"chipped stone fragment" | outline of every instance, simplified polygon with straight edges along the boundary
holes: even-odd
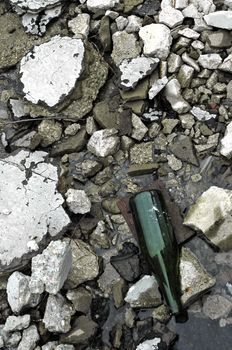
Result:
[[[167,58],[170,52],[170,47],[172,42],[172,38],[170,29],[166,26],[162,24],[152,24],[144,26],[140,29],[139,34],[139,35],[142,40],[144,44],[143,51],[146,56],[154,56],[162,60]]]
[[[135,308],[152,307],[160,305],[162,303],[161,296],[159,292],[158,285],[156,279],[152,276],[147,275],[143,277],[131,287],[130,287],[124,300],[129,303],[131,307]]]
[[[73,33],[74,33],[75,37],[80,38],[87,38],[89,33],[90,19],[90,15],[86,13],[80,13],[82,14],[77,14],[79,15],[68,22],[68,26]]]
[[[55,106],[71,93],[75,86],[77,80],[80,76],[83,69],[83,62],[85,49],[82,40],[68,37],[61,37],[57,35],[47,42],[33,48],[32,52],[30,52],[21,60],[20,67],[20,79],[23,86],[23,91],[27,100],[35,104],[42,102],[51,107]]]
[[[91,292],[88,291],[88,290],[83,287],[79,287],[79,288],[73,290],[69,290],[66,295],[67,299],[71,301],[76,311],[81,312],[85,314],[87,314],[90,308],[92,300],[92,297]]]
[[[204,19],[208,26],[209,25],[218,28],[226,29],[228,30],[232,30],[232,11],[217,11],[208,14],[204,16]]]
[[[230,159],[232,156],[232,122],[231,122],[227,125],[224,137],[221,140],[221,146],[220,153],[224,156]]]
[[[14,117],[18,119],[19,118],[21,118],[25,116],[24,103],[23,101],[15,99],[10,99],[9,104],[10,102],[10,106],[12,110]]]
[[[207,121],[213,118],[215,119],[218,116],[215,114],[211,114],[208,112],[204,110],[199,107],[194,106],[190,111],[190,112],[197,120],[202,121]]]
[[[183,165],[181,161],[177,159],[174,155],[167,155],[168,163],[168,164],[172,170],[173,169],[175,171],[177,171],[181,169]]]
[[[196,31],[189,28],[185,28],[183,29],[178,31],[178,34],[183,36],[187,38],[194,39],[198,39],[200,37],[200,33],[196,32]]]
[[[167,84],[165,88],[165,96],[170,104],[175,111],[181,114],[188,112],[190,109],[191,108],[187,101],[185,101],[183,97],[181,95],[181,88],[180,84],[177,79],[173,78],[175,79],[171,79]]]
[[[184,220],[184,224],[198,231],[202,232],[211,243],[222,250],[227,251],[232,248],[232,239],[231,226],[232,218],[231,214],[232,210],[232,191],[221,188],[216,186],[212,186],[201,195],[193,206],[191,206]]]
[[[194,72],[194,68],[184,64],[184,65],[181,66],[177,77],[180,84],[182,88],[186,88],[190,86],[193,76]]]
[[[69,208],[73,213],[78,214],[84,214],[89,212],[91,208],[91,202],[86,194],[83,190],[70,189],[65,193],[66,201],[66,202]]]
[[[24,10],[36,13],[37,12],[39,12],[49,7],[53,7],[56,5],[57,5],[63,1],[61,0],[19,0],[10,0],[10,3],[13,5],[17,6],[18,9]]]
[[[167,60],[168,66],[168,71],[169,73],[173,73],[177,72],[180,67],[181,67],[182,61],[181,57],[178,55],[172,52],[171,52]]]
[[[43,252],[32,259],[32,273],[30,283],[30,287],[31,291],[38,293],[43,293],[44,290],[52,294],[57,294],[62,287],[66,279],[71,268],[72,262],[71,248],[68,243],[60,240],[51,242],[48,246]]]
[[[136,348],[136,350],[158,350],[159,348],[159,344],[161,341],[161,339],[159,338],[152,338],[154,339],[146,340],[138,345]]]
[[[0,221],[1,229],[0,236],[1,240],[0,251],[0,271],[10,270],[19,266],[23,266],[27,262],[29,258],[35,254],[46,237],[48,242],[52,236],[53,237],[62,232],[69,223],[69,218],[62,207],[64,201],[62,196],[56,190],[56,186],[58,179],[56,167],[49,163],[44,163],[48,153],[38,151],[32,153],[23,150],[16,154],[1,160],[0,163],[1,170],[0,175],[0,181],[2,190],[0,196]]]
[[[44,316],[43,321],[45,328],[52,332],[66,333],[67,332],[71,329],[70,320],[71,322],[71,317],[75,312],[74,308],[69,304],[61,294],[56,294],[58,295],[49,295],[47,302]]]
[[[157,66],[159,62],[159,59],[155,58],[143,57],[138,57],[131,60],[123,60],[119,67],[121,73],[120,82],[120,87],[125,90],[134,88],[140,80],[147,76],[151,74]]]
[[[221,30],[214,32],[208,36],[207,40],[209,44],[211,47],[220,48],[227,48],[231,47],[232,43],[232,39],[230,34],[231,33],[226,30]]]
[[[20,313],[23,308],[28,307],[35,307],[38,303],[40,299],[39,295],[37,294],[32,293],[29,287],[30,277],[16,271],[9,277],[7,285],[7,296],[8,302],[11,308],[14,313]]]
[[[153,99],[156,95],[157,96],[160,91],[165,87],[168,82],[168,78],[166,76],[162,78],[155,81],[152,85],[148,92],[149,96],[149,99]]]
[[[120,31],[124,30],[128,23],[128,19],[126,17],[120,16],[118,17],[117,17],[115,21],[117,25],[118,30]]]
[[[45,344],[42,346],[42,350],[55,350],[58,345],[58,341],[53,341],[49,342]]]
[[[183,295],[182,296],[182,300],[183,304],[188,305],[198,298],[201,295],[206,292],[212,287],[213,287],[216,281],[214,277],[211,277],[190,249],[183,247],[181,253],[180,265],[181,287]]]
[[[88,317],[90,316],[81,316],[76,319],[76,320],[70,332],[66,334],[65,334],[61,337],[61,341],[65,343],[78,345],[79,344],[86,344],[86,346],[89,342],[89,339],[94,335],[97,329],[98,325],[93,320]]]
[[[103,130],[99,130],[94,132],[89,141],[87,145],[88,150],[97,156],[102,157],[106,157],[106,156],[114,154],[118,149],[120,140],[118,136],[115,135],[119,132],[115,129],[105,129]]]
[[[129,15],[127,19],[128,19],[128,23],[126,27],[126,31],[129,33],[138,32],[142,26],[142,22],[143,22],[142,18],[139,17],[134,15]]]
[[[220,70],[227,72],[232,73],[232,54],[230,54],[223,62],[218,68]]]
[[[87,0],[87,6],[90,11],[96,12],[100,10],[106,10],[113,9],[118,3],[119,5],[120,0]]]
[[[176,9],[171,6],[168,6],[161,10],[161,11],[159,14],[159,22],[166,25],[171,28],[173,28],[177,26],[178,25],[182,24],[184,17],[180,11]]]
[[[203,313],[211,319],[214,320],[223,317],[227,317],[230,312],[232,309],[232,305],[231,301],[224,297],[220,295],[209,295],[206,299],[203,304]]]
[[[75,347],[73,345],[69,344],[61,344],[57,346],[54,350],[75,350]]]
[[[60,123],[56,122],[53,120],[44,120],[39,124],[38,129],[38,134],[40,135],[41,139],[41,145],[42,147],[46,147],[52,144],[57,141],[59,141],[62,135],[62,127]]]
[[[98,276],[99,272],[99,267],[98,258],[93,251],[89,245],[81,240],[77,239],[66,239],[66,242],[70,245],[72,253],[72,267],[69,273],[67,280],[65,284],[65,288],[75,288],[79,285],[87,281],[92,280]]]
[[[133,33],[128,33],[124,30],[125,31],[118,31],[116,32],[112,35],[113,45],[112,57],[116,65],[119,66],[121,62],[125,59],[130,59],[138,57],[141,51],[141,48],[138,41]]]
[[[131,137],[139,141],[141,141],[145,135],[147,133],[148,129],[138,116],[133,113],[132,116],[132,128],[133,126]]]
[[[38,331],[36,326],[35,325],[31,325],[31,326],[23,331],[22,338],[18,346],[17,350],[32,350],[35,348],[36,344],[39,340],[40,339]]]
[[[3,329],[6,332],[11,332],[24,329],[29,327],[30,323],[30,319],[31,319],[30,315],[26,314],[28,315],[18,316],[9,316],[7,319]]]
[[[200,56],[198,60],[199,64],[204,68],[209,69],[217,69],[220,64],[222,63],[222,59],[220,55],[218,54],[210,53],[212,54],[208,54],[200,55]]]

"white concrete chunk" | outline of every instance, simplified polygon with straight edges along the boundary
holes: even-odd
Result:
[[[151,24],[145,26],[140,29],[139,34],[139,35],[142,40],[144,44],[144,46],[143,51],[146,56],[151,56],[156,57],[160,59],[166,59],[168,56],[170,52],[170,47],[172,42],[172,38],[171,33],[169,28],[163,24]]]
[[[208,25],[218,28],[226,29],[228,30],[232,30],[232,11],[228,11],[218,11],[210,13],[204,16],[204,19]]]
[[[43,44],[34,47],[32,51],[27,54],[21,61],[20,66],[21,83],[23,84],[23,91],[27,100],[35,104],[42,102],[51,107],[55,106],[71,93],[75,85],[83,70],[84,49],[84,45],[81,39],[66,37],[55,36],[49,41]]]
[[[6,332],[10,332],[24,329],[29,327],[31,318],[29,314],[21,316],[8,316],[8,319],[7,317],[6,322],[3,329]]]
[[[72,315],[75,313],[75,309],[71,306],[61,294],[56,294],[58,295],[49,295],[47,302],[44,316],[43,321],[45,328],[51,332],[55,332],[64,333],[68,332],[71,328],[70,324]]]
[[[156,95],[157,96],[160,91],[165,87],[168,82],[168,78],[166,76],[162,78],[155,81],[151,87],[148,92],[149,98],[149,99],[153,99]]]
[[[38,294],[32,293],[29,287],[30,277],[16,271],[9,277],[7,285],[7,296],[8,302],[11,308],[14,313],[19,313],[26,307],[35,307],[38,303],[40,299],[40,297]]]
[[[159,22],[164,24],[168,26],[169,28],[173,28],[181,24],[182,24],[184,17],[181,11],[178,10],[170,6],[168,6],[161,10],[161,11],[159,15]]]
[[[23,332],[22,338],[18,346],[17,350],[32,350],[35,348],[36,344],[40,339],[40,337],[36,326],[34,325],[31,326],[25,330]]]
[[[204,110],[199,107],[194,106],[191,110],[190,113],[191,111],[191,113],[197,120],[202,121],[207,121],[213,118],[215,119],[217,116],[216,114],[212,114]]]
[[[121,73],[120,82],[120,86],[124,89],[133,89],[141,79],[152,73],[157,66],[159,62],[159,59],[155,58],[145,57],[138,57],[131,60],[123,60],[119,67]]]
[[[177,79],[174,78],[169,81],[165,87],[165,96],[171,105],[173,109],[174,110],[179,113],[182,114],[188,112],[190,109],[191,108],[188,102],[184,100],[184,99],[181,95],[181,88],[180,84]]]
[[[48,241],[63,231],[71,221],[62,206],[64,199],[56,190],[58,180],[57,169],[54,165],[45,162],[48,153],[39,151],[32,153],[22,150],[16,154],[0,160],[0,181],[1,185],[0,200],[0,238],[1,242],[0,249],[0,271],[11,270],[26,264],[28,259],[35,255],[40,246],[46,242],[46,236]]]
[[[52,294],[57,294],[62,287],[67,277],[72,265],[72,260],[71,249],[68,242],[63,242],[59,240],[51,242],[48,246],[43,252],[32,259],[32,267],[31,265],[32,273],[30,283],[30,288],[32,292],[37,293],[43,293],[44,290]]]
[[[198,59],[198,63],[204,68],[209,69],[217,69],[220,64],[222,63],[222,59],[220,55],[219,54],[215,54],[211,53],[213,54],[208,54],[200,55]]]
[[[87,145],[88,150],[97,156],[102,157],[106,157],[106,156],[114,154],[118,149],[120,140],[118,136],[116,136],[118,130],[114,129],[105,129],[103,130],[99,130],[94,132],[89,141]]]
[[[47,8],[52,7],[62,2],[64,0],[10,0],[10,2],[11,4],[16,6],[22,10],[24,10],[32,12],[39,12]]]
[[[90,11],[96,12],[100,10],[108,10],[114,8],[118,3],[119,5],[120,0],[87,0],[87,6]]]
[[[66,192],[65,196],[66,198],[66,202],[69,208],[73,213],[78,214],[84,214],[89,212],[91,208],[91,202],[86,194],[83,190],[70,189]]]
[[[220,153],[224,156],[230,159],[232,156],[232,122],[231,122],[227,125],[224,137],[221,140],[221,146]]]
[[[147,340],[142,343],[139,344],[136,348],[136,350],[159,350],[159,345],[158,345],[161,341],[161,339],[159,338],[152,338],[154,339]]]

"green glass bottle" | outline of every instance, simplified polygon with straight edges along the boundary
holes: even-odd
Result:
[[[172,227],[165,209],[161,193],[157,190],[141,192],[131,197],[129,202],[135,223],[138,239],[142,253],[150,264],[159,284],[162,293],[171,311],[176,317],[177,321],[182,322],[186,321],[187,314],[182,307],[181,298],[181,291],[179,267],[179,248]]]

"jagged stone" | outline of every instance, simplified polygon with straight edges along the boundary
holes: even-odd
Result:
[[[66,202],[69,208],[73,213],[78,214],[84,214],[89,212],[91,208],[91,203],[88,197],[85,192],[85,191],[82,190],[70,189],[66,192],[65,196],[66,198]]]
[[[0,236],[1,240],[0,253],[0,271],[6,271],[20,267],[26,264],[29,258],[35,255],[39,248],[51,239],[62,232],[70,222],[69,218],[62,207],[64,201],[62,196],[57,192],[56,187],[58,179],[57,168],[53,165],[45,161],[47,153],[38,151],[33,153],[23,150],[15,155],[0,160],[0,166],[1,170],[0,175],[1,188],[0,201],[0,221],[1,229]]]
[[[113,45],[112,57],[116,65],[119,66],[124,59],[130,59],[138,57],[141,51],[141,48],[138,41],[133,33],[128,33],[124,30],[125,31],[119,31],[115,33],[112,35]]]
[[[42,102],[46,104],[47,106],[52,107],[61,102],[65,97],[71,93],[75,86],[77,80],[80,76],[82,72],[85,49],[82,40],[68,37],[60,37],[59,34],[46,43],[34,47],[32,51],[27,54],[21,61],[20,66],[20,79],[23,86],[23,91],[27,100],[35,104]],[[39,70],[41,74],[37,74]]]
[[[175,111],[181,114],[188,112],[191,108],[188,102],[184,100],[184,99],[181,94],[181,88],[180,84],[176,78],[172,79],[166,84],[164,92],[165,96],[172,107]]]
[[[165,6],[167,7],[163,8],[159,14],[159,22],[166,25],[171,28],[173,28],[183,23],[184,17],[180,11],[170,6]]]
[[[230,159],[232,156],[232,122],[231,122],[227,125],[224,137],[221,140],[221,146],[220,153],[224,156]]]
[[[116,135],[118,131],[115,129],[105,129],[103,130],[99,130],[93,133],[87,145],[88,150],[97,156],[101,157],[105,157],[113,154],[118,150],[120,138]]]
[[[232,30],[232,11],[217,11],[208,14],[204,16],[204,19],[208,25],[218,28],[226,29],[228,30]]]
[[[209,69],[217,69],[222,62],[222,59],[220,55],[212,53],[212,54],[199,55],[201,56],[198,59],[199,64],[204,68]]]
[[[57,241],[51,242],[48,246],[43,252],[32,259],[32,273],[30,283],[30,288],[33,292],[42,294],[45,290],[52,294],[57,294],[62,287],[68,275],[72,265],[72,260],[71,249],[68,242],[61,241]]]
[[[9,316],[7,319],[3,329],[6,332],[14,332],[12,331],[22,330],[29,327],[30,323],[30,319],[31,319],[30,315],[26,314],[28,315],[18,316]]]
[[[142,40],[144,44],[144,46],[143,51],[145,55],[150,56],[155,56],[160,59],[162,60],[167,58],[170,52],[170,47],[172,42],[172,38],[171,33],[169,28],[162,24],[151,24],[145,26],[140,29],[139,34],[139,35]]]
[[[58,295],[49,295],[47,302],[44,316],[43,321],[45,328],[52,332],[67,333],[71,328],[70,321],[71,323],[71,318],[72,316],[75,312],[74,308],[69,304],[61,294],[56,294]]]
[[[18,346],[17,350],[33,350],[35,347],[40,338],[37,328],[35,325],[31,325],[31,326],[23,331],[22,338]]]

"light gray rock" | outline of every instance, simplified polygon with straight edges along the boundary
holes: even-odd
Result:
[[[142,26],[142,22],[143,22],[142,18],[139,17],[134,15],[131,15],[127,17],[128,21],[128,23],[126,27],[126,31],[127,33],[131,33],[138,32]]]
[[[8,302],[11,308],[14,313],[19,313],[26,307],[35,307],[38,303],[41,297],[37,294],[32,293],[29,287],[30,277],[16,271],[9,277],[7,285],[7,296]]]
[[[11,333],[7,333],[1,330],[1,338],[3,341],[5,346],[3,346],[3,349],[11,349],[15,350],[18,349],[17,347],[22,337],[20,332],[18,331]]]
[[[68,22],[68,26],[73,33],[74,33],[75,37],[80,38],[87,38],[89,33],[90,21],[90,15],[86,13],[80,13],[82,14],[78,14],[77,17],[74,18]]]
[[[181,161],[182,160],[177,159],[174,155],[167,155],[168,164],[172,170],[177,171],[181,169],[183,165]]]
[[[211,319],[214,320],[223,317],[227,317],[230,312],[232,309],[232,305],[231,301],[220,295],[209,295],[206,299],[203,304],[203,313]]]
[[[180,266],[181,288],[183,293],[181,298],[184,305],[188,305],[197,299],[201,295],[208,291],[209,289],[213,287],[216,281],[214,277],[210,276],[208,272],[205,269],[197,258],[190,249],[183,247],[181,253]]]
[[[199,107],[194,106],[191,110],[190,113],[191,111],[191,113],[197,120],[202,121],[207,121],[213,118],[215,119],[217,116],[216,114],[212,114],[204,110]]]
[[[42,102],[51,107],[55,106],[71,93],[74,88],[76,83],[82,72],[83,68],[84,52],[85,52],[84,45],[81,39],[77,39],[68,37],[61,37],[57,35],[47,42],[35,47],[21,60],[20,67],[20,79],[23,86],[23,91],[26,99],[35,104]]]
[[[193,206],[191,206],[184,220],[184,224],[198,231],[202,232],[211,243],[216,246],[223,250],[227,251],[232,248],[232,237],[231,228],[232,218],[231,214],[232,210],[232,191],[221,188],[216,186],[212,186],[201,195]]]
[[[67,277],[72,265],[72,258],[71,249],[69,243],[64,241],[52,241],[48,246],[43,252],[32,259],[32,267],[31,265],[32,273],[30,283],[30,288],[32,292],[38,293],[42,293],[46,291],[52,294],[57,294],[62,287]]]
[[[100,10],[106,10],[113,9],[118,3],[119,5],[120,0],[87,0],[87,6],[90,11],[96,12]]]
[[[128,33],[124,30],[125,31],[119,31],[115,32],[112,36],[113,45],[112,58],[117,66],[119,66],[121,62],[125,59],[130,59],[138,57],[141,51],[141,48],[139,43],[134,33]]]
[[[180,56],[176,54],[171,52],[167,60],[168,66],[168,72],[170,73],[174,73],[178,71],[181,66],[182,62],[182,60]]]
[[[200,72],[201,68],[200,70],[200,67],[197,62],[188,55],[187,52],[184,52],[181,57],[183,61],[184,62],[188,65],[194,68],[195,71]]]
[[[21,118],[25,116],[24,105],[25,105],[23,101],[15,99],[10,99],[9,102],[11,109],[15,118]]]
[[[103,273],[98,280],[98,285],[104,294],[105,297],[109,297],[110,293],[111,293],[114,286],[121,281],[121,278],[119,274],[115,269],[110,263],[107,263],[106,265]]]
[[[154,339],[147,340],[139,344],[136,348],[136,350],[158,350],[159,348],[159,344],[161,341],[161,339],[159,338],[152,338]]]
[[[72,136],[76,135],[79,130],[81,129],[81,125],[78,123],[74,123],[69,125],[68,125],[64,131],[64,134],[67,136]]]
[[[44,324],[46,329],[51,332],[55,332],[64,333],[68,332],[71,328],[70,324],[72,315],[75,313],[75,309],[71,306],[61,294],[56,294],[58,295],[49,295],[47,302],[44,316],[43,321]]]
[[[115,129],[102,129],[104,130],[99,130],[94,132],[89,141],[87,145],[87,149],[95,155],[99,157],[106,157],[106,156],[114,154],[118,149],[120,140],[118,136],[116,134],[119,132]]]
[[[17,330],[21,330],[29,327],[31,318],[29,314],[21,316],[8,316],[8,318],[6,320],[3,330],[6,332],[12,332]]]
[[[183,29],[178,31],[178,34],[183,36],[187,38],[194,39],[198,39],[200,37],[200,33],[197,32],[189,28],[185,28]]]
[[[66,200],[66,202],[69,208],[73,213],[78,214],[83,214],[88,213],[91,209],[91,202],[86,194],[84,190],[69,189],[65,194]]]
[[[204,14],[206,15],[210,13],[215,11],[216,7],[213,2],[213,0],[190,0],[190,3],[194,5],[195,5],[199,12]]]
[[[141,141],[145,135],[147,133],[148,129],[146,126],[137,115],[133,113],[132,116],[132,130],[131,137],[139,141]]]
[[[227,125],[224,137],[221,140],[221,146],[220,153],[224,156],[230,159],[232,156],[232,122],[231,122]]]
[[[177,77],[180,84],[182,88],[186,88],[190,86],[194,73],[194,68],[189,66],[185,64],[183,64],[180,68],[179,72]]]
[[[57,141],[59,141],[62,135],[62,128],[61,124],[53,120],[44,120],[39,124],[38,129],[38,133],[41,138],[41,142],[40,143],[42,147],[46,147],[52,144]]]
[[[74,345],[68,344],[61,344],[57,346],[54,350],[75,350],[75,349]]]
[[[36,344],[39,340],[40,339],[38,331],[36,326],[35,325],[31,325],[30,327],[23,331],[22,339],[21,340],[18,346],[17,350],[32,350],[35,348]]]
[[[124,30],[128,23],[128,19],[126,17],[120,16],[118,17],[117,17],[115,21],[117,25],[117,29],[120,31]]]
[[[70,221],[62,206],[64,201],[62,196],[58,193],[56,188],[58,180],[57,169],[54,165],[45,162],[48,153],[38,151],[33,153],[23,150],[15,155],[0,160],[0,181],[1,185],[0,202],[0,224],[1,228],[0,235],[1,242],[0,249],[0,271],[15,269],[26,264],[29,258],[35,255],[41,245],[52,237],[54,237],[60,233],[66,228]]]
[[[128,303],[129,303],[132,308],[154,307],[160,305],[162,302],[160,292],[159,294],[158,284],[154,276],[151,276],[147,275],[143,277],[131,287],[130,287],[124,300]]]
[[[2,336],[0,336],[0,349],[4,348],[4,340]]]
[[[181,95],[181,88],[180,84],[176,78],[172,79],[166,84],[164,93],[166,98],[171,105],[173,109],[174,110],[179,113],[182,114],[188,112],[191,108],[188,102],[184,100],[184,99]]]
[[[55,350],[58,345],[58,341],[52,341],[50,342],[49,342],[42,346],[42,350]]]
[[[149,98],[149,99],[153,99],[156,95],[157,96],[160,91],[165,87],[168,82],[168,78],[166,76],[162,78],[155,81],[152,85],[148,92]]]
[[[99,267],[98,258],[93,251],[90,246],[81,240],[77,239],[69,240],[71,239],[65,239],[69,244],[71,248],[72,254],[72,267],[69,273],[67,280],[65,284],[65,288],[72,289],[85,282],[92,280],[98,276],[99,272]]]
[[[210,13],[204,16],[204,19],[208,26],[209,25],[218,28],[226,29],[228,30],[232,30],[232,11],[215,11],[217,12]]]
[[[120,83],[120,87],[125,90],[134,88],[140,80],[151,74],[155,69],[159,63],[159,59],[155,58],[145,57],[139,57],[129,60],[123,60],[119,67],[120,73],[121,71]]]
[[[161,11],[159,14],[159,22],[166,25],[171,28],[173,28],[181,24],[182,24],[184,17],[182,13],[178,10],[170,6],[168,6],[161,10]]]
[[[144,44],[143,51],[146,56],[154,56],[162,60],[167,58],[170,52],[170,47],[172,42],[172,38],[170,29],[166,26],[162,24],[152,24],[144,26],[140,29],[139,34],[139,35],[142,40]]]
[[[183,9],[188,6],[189,0],[175,0],[175,8],[178,9],[182,10]]]
[[[29,11],[33,13],[39,12],[49,7],[53,7],[56,5],[57,5],[63,1],[61,0],[10,0],[10,3],[13,5],[17,6],[17,8],[22,10],[25,11]]]
[[[217,69],[220,64],[222,63],[222,59],[220,55],[215,53],[216,54],[212,53],[213,54],[208,54],[200,55],[199,60],[198,58],[198,62],[203,68],[210,69]]]
[[[226,72],[232,73],[232,54],[230,54],[223,62],[218,68],[219,69]]]
[[[28,11],[22,15],[21,20],[22,18],[22,24],[24,27],[26,32],[35,35],[42,35],[46,32],[47,28],[47,26],[51,20],[57,17],[59,17],[62,11],[62,7],[63,6],[59,5],[52,8],[48,8],[42,11],[44,12],[40,13],[36,13]]]

